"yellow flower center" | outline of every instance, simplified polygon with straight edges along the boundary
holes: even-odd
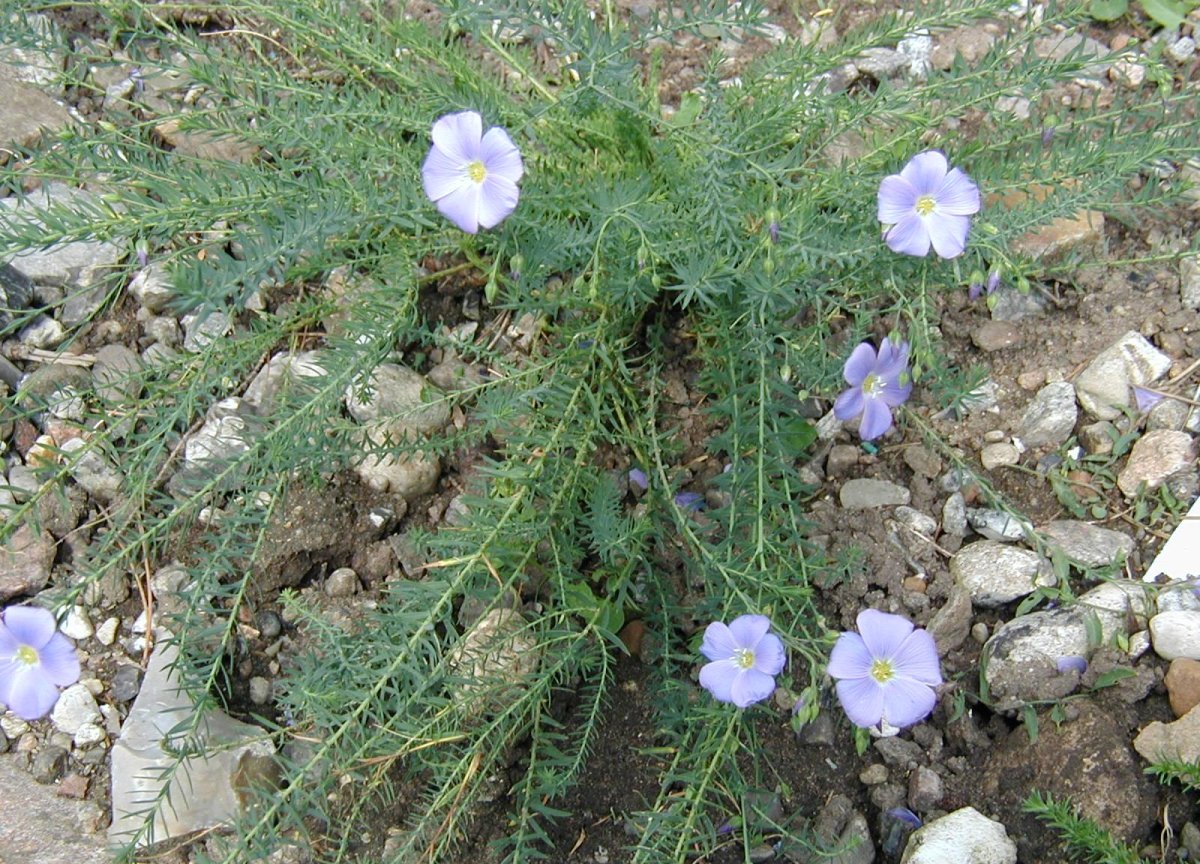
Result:
[[[26,645],[22,645],[17,649],[16,656],[17,659],[29,665],[36,665],[39,660],[37,651],[31,647]]]
[[[928,216],[936,209],[936,200],[930,195],[919,196],[915,204],[915,209],[919,216]]]
[[[735,651],[733,659],[738,666],[743,669],[748,669],[753,667],[755,660],[754,652],[750,649],[740,649]]]
[[[467,172],[472,181],[476,183],[482,183],[488,174],[485,165],[480,161],[476,160],[468,164],[467,168]]]
[[[895,676],[895,672],[890,661],[885,659],[875,659],[870,670],[870,674],[879,684],[885,684]]]
[[[864,378],[861,387],[865,395],[872,396],[876,395],[883,389],[884,383],[880,376],[873,374],[869,374]]]

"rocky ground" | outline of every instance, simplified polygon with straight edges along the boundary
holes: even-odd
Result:
[[[1155,784],[1142,771],[1157,752],[1200,759],[1200,627],[1198,510],[1182,517],[1197,496],[1196,439],[1200,432],[1200,212],[1194,192],[1177,206],[1131,226],[1088,211],[1029,235],[1028,245],[1045,259],[1080,252],[1098,262],[1067,283],[1045,283],[1026,295],[1002,284],[986,303],[961,293],[936,298],[946,348],[959,368],[982,364],[988,375],[969,400],[951,410],[915,399],[907,418],[870,453],[827,416],[816,451],[802,468],[813,486],[814,541],[844,565],[821,584],[822,610],[831,627],[847,630],[865,606],[903,613],[936,635],[946,680],[934,716],[902,737],[877,739],[860,757],[833,706],[794,736],[783,704],[763,743],[788,794],[765,793],[764,810],[812,822],[822,840],[862,841],[838,862],[895,861],[913,827],[895,808],[907,808],[927,824],[928,847],[977,835],[986,853],[956,861],[1063,861],[1056,839],[1020,808],[1033,788],[1070,798],[1089,816],[1157,861],[1200,859],[1200,826],[1195,795]],[[166,758],[152,749],[178,703],[164,655],[147,655],[145,599],[119,576],[90,590],[62,627],[77,643],[85,671],[47,720],[27,723],[9,713],[0,722],[0,812],[24,817],[0,823],[0,860],[8,862],[106,861],[105,832],[120,829],[137,761]],[[108,291],[104,274],[133,251],[86,240],[20,256],[0,273],[3,307],[47,310],[2,346],[0,379],[51,404],[41,425],[0,415],[7,482],[0,506],[37,493],[36,462],[70,450],[82,392],[123,400],[129,371],[202,346],[238,321],[177,319],[165,311],[172,290],[152,258],[94,321]],[[355,617],[389,579],[415,574],[422,561],[406,538],[412,525],[453,525],[472,466],[467,454],[446,464],[371,461],[321,494],[294,501],[262,566],[255,615],[241,623],[250,654],[238,668],[232,696],[249,710],[270,713],[274,680],[304,639],[271,598],[284,586],[296,587],[331,616]],[[620,862],[629,836],[623,818],[654,796],[655,763],[634,751],[655,736],[655,720],[635,624],[623,634],[631,648],[586,776],[562,808],[573,813],[555,836],[565,861]],[[116,494],[121,466],[96,459],[79,463],[70,483],[45,499],[42,531],[21,525],[0,551],[0,604],[26,603],[49,586],[68,584],[93,518]],[[54,91],[52,70],[64,57],[9,52],[0,66],[0,129],[9,141],[28,146],[47,130],[103,116],[105,105],[94,93]],[[245,389],[214,404],[184,450],[178,473],[203,472],[223,447],[238,447],[269,412],[280,375],[321,375],[320,352],[272,357]],[[455,389],[479,373],[447,350],[413,370],[393,363],[379,369],[373,399],[347,399],[349,415],[362,424],[411,410],[425,387]],[[489,341],[515,354],[532,351],[537,322],[491,316],[476,284],[428,298],[455,310],[446,322],[465,340]],[[689,439],[683,462],[704,456],[708,430],[691,411],[701,399],[686,362],[667,372],[669,401]],[[943,69],[955,55],[976,59],[1008,22],[938,35],[918,52]],[[668,104],[696,81],[704,39],[665,47],[663,98]],[[810,17],[777,10],[781,26],[770,38],[729,48],[731,77],[745,58],[771,41],[837,37]],[[116,100],[142,87],[149,108],[184,98],[179,82],[137,80],[131,67],[94,82]],[[912,74],[913,54],[884,49],[845,70],[843,85]],[[1097,66],[1095,77],[1063,90],[1062,99],[1144,85],[1137,63]],[[197,788],[223,789],[261,753],[248,743],[209,761]],[[1189,23],[1180,38],[1157,37],[1180,82],[1195,81],[1198,61]],[[163,561],[148,579],[157,609],[167,612],[187,577],[186,564]],[[172,831],[204,827],[222,805],[196,793],[163,826]],[[1089,34],[1082,49],[1104,53],[1149,28],[1128,22]],[[507,819],[501,788],[493,808],[480,812],[479,846],[462,860],[487,860],[486,841]],[[1054,597],[1026,615],[1021,602],[1040,588],[1065,586],[1080,602]],[[200,149],[228,146],[163,129],[166,146]],[[447,410],[422,417],[424,435],[464,422]],[[81,55],[97,49],[80,21],[65,18]],[[752,860],[807,860],[800,852],[765,845]],[[221,717],[222,736],[234,742],[249,731],[239,719]],[[88,192],[53,185],[41,191],[48,200],[79,199]],[[0,200],[0,220],[40,201]],[[1173,166],[1180,179],[1200,180],[1196,166]],[[155,860],[190,860],[186,844]],[[743,860],[731,843],[722,860]],[[847,10],[845,22],[873,10]]]

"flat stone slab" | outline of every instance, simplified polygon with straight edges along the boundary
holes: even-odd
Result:
[[[90,830],[101,822],[103,815],[96,803],[57,796],[55,786],[40,785],[18,765],[16,755],[2,755],[0,761],[0,859],[3,864],[110,864],[116,859],[108,850],[104,835]]]

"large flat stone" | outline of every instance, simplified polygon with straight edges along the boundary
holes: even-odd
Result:
[[[34,146],[46,132],[53,133],[67,125],[71,119],[66,107],[35,86],[20,80],[18,70],[9,64],[0,64],[0,131],[0,142],[6,147],[28,148]]]
[[[0,755],[0,835],[0,861],[4,864],[110,864],[115,858],[108,852],[104,836],[96,831],[102,820],[101,810],[94,802],[59,797],[54,786],[40,785],[19,766],[16,755]]]

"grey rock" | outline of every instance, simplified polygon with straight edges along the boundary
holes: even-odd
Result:
[[[890,506],[907,505],[911,499],[911,493],[907,488],[891,482],[869,478],[855,478],[843,484],[840,491],[841,506],[846,509],[871,509]]]
[[[94,629],[88,615],[85,607],[78,605],[73,605],[69,609],[59,628],[62,633],[77,642],[91,637],[94,633]]]
[[[990,694],[997,710],[1010,710],[1031,702],[1048,701],[1062,698],[1075,690],[1079,682],[1078,674],[1059,672],[1058,658],[1069,656],[1090,656],[1086,612],[1077,606],[1038,611],[1014,619],[1000,626],[984,646],[982,655]]]
[[[104,745],[107,741],[107,733],[99,723],[89,722],[80,725],[73,737],[73,743],[76,749],[84,749],[98,745]]]
[[[69,755],[66,748],[55,744],[44,744],[34,755],[30,771],[31,775],[38,783],[46,785],[54,783],[62,777],[65,772]]]
[[[981,350],[989,353],[998,351],[1020,344],[1022,340],[1022,330],[1012,323],[1007,321],[990,320],[971,330],[971,341]]]
[[[1011,322],[1044,315],[1047,303],[1040,295],[1033,293],[1023,293],[1017,289],[1002,283],[990,297],[991,317],[994,321],[1006,321]]]
[[[390,423],[400,423],[422,434],[430,434],[441,430],[449,422],[450,406],[439,390],[423,376],[405,367],[385,362],[372,371],[366,381],[351,386],[346,393],[347,408],[355,419],[363,423],[385,420]]]
[[[262,433],[262,421],[238,398],[228,398],[218,402],[208,410],[205,424],[186,442],[184,450],[184,467],[192,472],[207,475],[220,471],[246,452]],[[237,483],[237,478],[229,478],[228,483]]]
[[[289,392],[314,383],[327,374],[322,351],[308,351],[297,353],[282,352],[277,354],[257,373],[243,395],[243,401],[261,415],[266,416],[273,413],[283,396]]]
[[[335,570],[327,577],[324,586],[325,593],[331,597],[347,597],[359,592],[359,582],[357,573],[349,567],[343,567]]]
[[[933,43],[932,36],[926,31],[919,31],[908,34],[899,41],[897,49],[908,62],[906,71],[908,75],[917,80],[924,80],[932,67],[931,58]]]
[[[74,438],[63,443],[60,448],[68,462],[68,469],[72,477],[78,485],[101,502],[110,503],[118,497],[122,482],[122,476],[104,455],[82,438]]]
[[[909,776],[908,805],[911,810],[918,813],[926,812],[937,806],[942,800],[944,793],[944,787],[941,777],[933,770],[920,764]]]
[[[874,739],[872,746],[888,765],[903,770],[908,770],[921,762],[923,758],[923,751],[918,743],[900,737],[893,736]]]
[[[1145,434],[1135,442],[1125,467],[1118,474],[1117,485],[1127,497],[1133,497],[1143,485],[1148,490],[1154,490],[1160,486],[1172,475],[1189,467],[1196,459],[1195,443],[1191,436],[1184,432],[1168,430],[1155,430]]]
[[[86,723],[96,723],[102,720],[99,707],[90,690],[80,682],[63,689],[50,715],[52,723],[60,731],[73,735]]]
[[[839,477],[848,474],[850,469],[858,464],[859,458],[861,452],[859,447],[852,445],[836,444],[831,447],[826,460],[826,474],[830,477]]]
[[[1086,567],[1106,567],[1120,564],[1132,553],[1134,545],[1132,538],[1118,531],[1073,520],[1055,520],[1041,528],[1040,532],[1070,558]]]
[[[429,381],[446,392],[455,392],[479,387],[487,381],[482,367],[478,364],[467,363],[455,356],[447,359],[430,369],[427,375]]]
[[[1031,789],[1043,790],[1059,800],[1070,799],[1081,815],[1126,841],[1145,836],[1155,822],[1155,783],[1142,773],[1129,743],[1129,730],[1123,712],[1084,699],[1071,704],[1078,710],[1072,721],[1056,725],[1043,716],[1037,740],[1032,742],[1026,728],[1014,728],[991,752],[975,786],[981,796],[1006,815],[1022,861],[1041,860],[1032,847],[1041,825],[1033,815],[1022,811],[1021,803]]]
[[[112,406],[136,400],[143,390],[143,382],[139,374],[142,368],[142,363],[138,355],[126,346],[118,344],[110,344],[102,347],[95,352],[92,376],[97,395],[104,401]]]
[[[56,552],[53,535],[44,530],[37,532],[28,523],[20,526],[0,547],[0,603],[15,597],[35,593],[40,590],[48,583]]]
[[[1077,377],[1075,384],[1078,400],[1087,412],[1098,419],[1112,420],[1122,415],[1121,409],[1131,406],[1131,388],[1136,385],[1146,385],[1158,379],[1170,369],[1171,359],[1158,350],[1144,337],[1135,331],[1128,331],[1119,340],[1102,351]]]
[[[1164,584],[1157,587],[1157,594],[1156,611],[1160,613],[1170,611],[1189,611],[1200,610],[1200,584],[1195,577],[1200,577],[1200,573],[1196,573],[1193,577],[1172,579]],[[1181,522],[1171,539],[1173,540],[1187,522]],[[1147,575],[1153,576],[1158,567],[1154,567]]]
[[[853,804],[844,794],[833,794],[816,816],[814,828],[818,840],[827,848],[838,848],[843,850],[834,855],[820,859],[828,864],[871,864],[875,859],[875,851],[865,816],[853,808]]]
[[[996,35],[983,27],[975,25],[956,28],[937,35],[937,42],[932,51],[930,59],[934,67],[943,70],[950,70],[956,56],[961,56],[968,66],[974,66],[991,50],[996,40]]]
[[[1035,40],[1034,49],[1037,55],[1044,59],[1052,59],[1060,62],[1077,57],[1095,59],[1095,62],[1081,70],[1081,77],[1098,78],[1104,77],[1111,64],[1104,60],[1110,53],[1109,49],[1098,41],[1073,30],[1069,30],[1061,33],[1041,37]]]
[[[1151,722],[1140,732],[1133,742],[1134,749],[1148,762],[1156,762],[1166,760],[1175,760],[1195,764],[1200,758],[1200,705],[1192,708],[1187,714],[1171,723]]]
[[[1190,610],[1160,612],[1152,617],[1149,622],[1149,628],[1152,645],[1156,654],[1164,659],[1186,658],[1200,660],[1200,611]]]
[[[148,265],[137,273],[126,288],[144,308],[153,313],[159,313],[165,310],[177,294],[170,277],[164,265],[156,261]]]
[[[1106,455],[1112,452],[1114,441],[1119,434],[1114,424],[1108,421],[1097,421],[1083,426],[1079,432],[1079,441],[1089,454],[1098,455]]]
[[[1172,398],[1167,398],[1152,407],[1146,416],[1146,430],[1151,431],[1160,429],[1175,430],[1183,430],[1187,423],[1191,409],[1187,404]]]
[[[4,331],[12,321],[14,312],[18,312],[26,308],[33,296],[34,288],[32,281],[17,269],[8,264],[0,264],[0,332]]]
[[[181,321],[184,332],[183,347],[188,353],[199,353],[205,350],[216,341],[227,335],[232,328],[232,320],[227,313],[217,310],[198,310],[183,317]]]
[[[94,636],[101,645],[108,646],[113,644],[120,626],[120,619],[114,616],[110,616],[103,621],[99,626],[95,628]]]
[[[364,483],[380,491],[390,492],[409,499],[431,492],[436,486],[441,470],[440,460],[432,453],[409,449],[408,452],[381,452],[367,453],[356,467],[356,471]],[[405,442],[410,436],[407,427],[379,423],[366,427],[363,432],[365,449],[394,448],[399,443]]]
[[[0,129],[5,130],[0,136],[0,145],[10,148],[14,145],[20,148],[34,147],[45,133],[53,134],[70,124],[70,114],[64,105],[52,98],[37,87],[23,81],[20,69],[7,63],[0,63]]]
[[[67,336],[66,330],[59,321],[44,315],[38,315],[28,324],[19,331],[18,337],[22,344],[31,348],[48,350],[57,347]]]
[[[1016,844],[1009,838],[1003,825],[982,815],[972,807],[966,807],[941,817],[918,828],[910,838],[901,860],[901,864],[1011,864],[1018,862]]]
[[[269,610],[265,610],[257,614],[255,620],[255,624],[261,635],[265,639],[273,639],[279,636],[282,631],[282,620],[278,614]]]
[[[1183,259],[1180,266],[1181,280],[1181,302],[1185,308],[1200,309],[1200,256],[1193,255]]]
[[[68,329],[74,329],[91,320],[104,304],[110,293],[108,285],[103,282],[72,290],[66,297],[63,304],[58,310],[57,319]]]
[[[502,710],[519,696],[525,678],[536,670],[540,663],[536,640],[525,627],[525,621],[517,611],[506,608],[494,608],[481,617],[461,638],[448,656],[449,666],[462,680],[452,697],[456,705],[470,718]]]
[[[1014,445],[1006,442],[986,444],[981,451],[980,456],[982,466],[989,471],[998,467],[1016,465],[1020,460],[1020,453]]]
[[[967,520],[970,527],[982,536],[988,539],[1000,542],[1010,542],[1024,539],[1026,535],[1026,527],[1023,521],[1006,512],[985,508],[967,508],[966,513]]]
[[[964,497],[961,492],[954,492],[946,500],[942,509],[942,531],[949,535],[961,538],[965,535],[969,527],[967,516],[967,510]]]
[[[1028,407],[1018,427],[1017,434],[1026,445],[1037,447],[1046,445],[1057,447],[1069,439],[1077,420],[1077,414],[1075,387],[1068,381],[1049,383],[1040,389]]]
[[[113,857],[102,836],[93,833],[101,815],[96,804],[57,796],[55,787],[30,783],[28,774],[18,766],[18,755],[7,755],[0,758],[0,809],[5,815],[0,831],[0,859],[11,864],[111,864]]]
[[[1190,62],[1196,52],[1196,40],[1189,36],[1182,36],[1169,42],[1167,49],[1167,54],[1176,62],[1180,64]]]
[[[109,694],[113,700],[119,703],[129,702],[135,698],[140,689],[141,679],[141,671],[139,667],[134,665],[119,665],[109,685]]]
[[[939,656],[945,656],[962,644],[970,632],[973,609],[969,589],[957,584],[952,587],[946,601],[930,620],[926,628],[935,641]]]
[[[182,339],[181,331],[178,322],[175,318],[166,316],[145,315],[139,317],[143,332],[147,338],[165,348],[176,348],[180,347]]]
[[[899,73],[908,67],[911,60],[898,50],[884,47],[874,47],[867,49],[854,59],[854,63],[860,72],[878,80],[883,80]]]
[[[272,690],[271,682],[267,679],[261,676],[253,676],[249,682],[249,696],[252,703],[256,705],[263,705],[270,701]]]
[[[145,802],[166,791],[171,805],[158,807],[153,815],[153,830],[141,836],[138,846],[176,836],[228,824],[244,812],[245,785],[256,777],[270,777],[274,748],[264,730],[235,720],[217,709],[206,710],[186,744],[173,729],[196,710],[173,670],[178,652],[161,634],[146,671],[146,678],[112,750],[112,820],[108,836],[115,845],[125,841],[144,824]],[[174,771],[178,760],[164,749],[164,744],[201,752],[182,761]]]
[[[92,287],[113,271],[123,253],[123,246],[110,241],[78,240],[23,252],[11,258],[9,263],[37,284],[83,288]],[[40,224],[39,214],[53,204],[72,209],[107,209],[95,194],[58,183],[50,183],[23,199],[9,198],[0,200],[0,231],[14,232],[17,223],[27,221]]]
[[[983,540],[963,546],[949,561],[949,570],[956,583],[966,588],[970,593],[973,604],[987,608],[1003,605],[1032,593],[1037,587],[1054,585],[1055,578],[1047,562],[1034,552],[989,540]]]

